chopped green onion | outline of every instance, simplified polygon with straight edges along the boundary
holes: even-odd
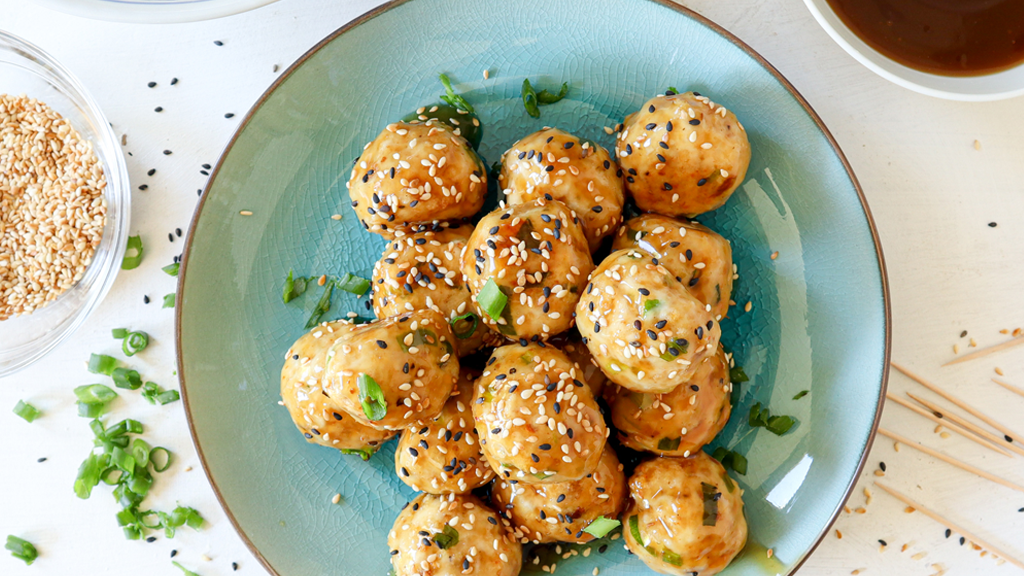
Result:
[[[474,113],[475,111],[472,105],[469,104],[464,97],[456,93],[452,87],[450,80],[447,75],[442,73],[438,76],[446,91],[446,95],[440,96],[441,100],[455,107],[459,110]]]
[[[180,263],[176,262],[169,265],[163,267],[160,269],[167,274],[173,277],[177,277],[179,273]]]
[[[98,354],[91,354],[88,367],[89,372],[97,374],[104,374],[109,376],[114,370],[117,364],[117,360],[110,356]]]
[[[20,400],[19,400],[14,409],[13,412],[26,421],[30,423],[40,416],[40,411],[32,405]]]
[[[32,544],[27,541],[12,535],[8,535],[6,542],[5,549],[11,552],[13,557],[23,561],[28,565],[32,564],[38,556],[38,551]]]
[[[747,471],[748,463],[747,459],[741,454],[727,449],[723,447],[718,447],[713,452],[712,457],[720,462],[723,467],[731,469],[741,475],[745,475]]]
[[[141,377],[138,371],[125,368],[115,368],[111,374],[113,380],[116,387],[124,389],[137,390],[142,384]]]
[[[121,268],[124,270],[129,270],[137,268],[141,264],[143,253],[143,245],[140,236],[132,236],[127,239],[126,251],[122,261]],[[134,249],[135,254],[130,256],[128,253]]]
[[[178,391],[174,390],[169,390],[160,393],[155,397],[157,404],[161,405],[165,405],[172,402],[176,401],[180,399],[180,395]]]
[[[114,339],[122,339],[128,335],[128,330],[124,328],[117,328],[112,330],[112,335]]]
[[[638,522],[638,515],[631,515],[628,521],[630,533],[635,542],[644,547],[644,543],[639,529]]]
[[[789,431],[796,422],[791,416],[772,416],[769,420],[766,428],[773,433],[780,436]]]
[[[352,455],[357,455],[361,457],[363,461],[368,461],[371,456],[376,452],[378,448],[374,447],[366,447],[358,449],[341,449],[341,454]]]
[[[443,550],[455,546],[459,540],[459,534],[457,530],[450,525],[446,524],[442,532],[434,535],[433,538],[439,548]]]
[[[749,377],[745,373],[744,369],[740,366],[736,365],[730,369],[730,381],[733,383],[740,383],[749,381]]]
[[[323,294],[312,312],[310,317],[307,321],[305,328],[310,329],[317,325],[324,314],[329,311],[331,305],[331,301],[334,285],[334,281],[328,281],[325,285],[325,289]]]
[[[668,89],[668,91],[673,93],[678,94],[679,92],[675,87],[671,86]]]
[[[748,418],[748,424],[752,427],[763,427],[775,434],[781,436],[787,432],[796,424],[796,420],[790,416],[771,415],[768,408],[762,408],[761,403],[756,403],[751,409]]]
[[[172,455],[170,451],[163,447],[154,447],[150,452],[150,461],[153,465],[154,472],[160,473],[164,472],[170,467],[172,460]],[[163,465],[161,465],[157,456],[158,454],[162,454]]]
[[[344,277],[335,282],[337,288],[358,295],[364,295],[370,286],[370,280],[361,277],[346,273]]]
[[[471,312],[466,313],[454,318],[450,321],[450,324],[456,337],[460,339],[466,339],[472,336],[475,332],[479,324],[479,319],[477,315]],[[456,326],[460,321],[472,319],[472,325],[468,330],[458,331]]]
[[[478,302],[485,313],[497,322],[502,316],[508,301],[508,297],[504,294],[492,278],[489,278],[477,298]]]
[[[534,118],[539,118],[540,116],[537,99],[537,94],[530,83],[529,79],[524,79],[521,92],[524,107],[529,115]]]
[[[89,404],[79,401],[77,404],[79,416],[87,418],[96,418],[102,414],[105,408],[105,404]]]
[[[200,576],[200,575],[187,569],[177,562],[172,560],[173,565],[183,571],[184,576]]]
[[[681,437],[672,438],[664,437],[659,440],[657,446],[658,450],[677,450],[681,442]]]
[[[88,457],[80,466],[78,474],[74,484],[74,490],[78,498],[85,499],[89,498],[92,490],[100,481],[101,472],[105,465],[101,464],[101,457],[91,453]]]
[[[171,293],[163,296],[163,301],[162,308],[174,308],[175,304],[175,299],[176,293]]]
[[[556,95],[549,92],[548,90],[544,89],[537,93],[537,100],[539,105],[546,105],[556,103],[565,97],[569,88],[569,84],[565,81],[561,87],[559,93]]]
[[[133,440],[131,453],[137,465],[142,468],[146,468],[148,465],[150,460],[151,446],[146,442],[139,438]]]
[[[621,524],[618,520],[606,518],[603,514],[591,522],[583,531],[597,538],[602,538],[607,535],[610,531],[620,526]]]
[[[803,390],[799,392],[793,397],[793,400],[798,400],[802,398],[808,394],[810,390]]]
[[[305,292],[308,283],[308,279],[303,277],[293,278],[293,271],[290,270],[287,278],[286,278],[282,297],[284,303],[287,303],[301,295]]]
[[[149,338],[147,333],[140,331],[134,331],[125,335],[122,344],[122,350],[126,356],[130,357],[143,350],[149,345]]]
[[[682,566],[682,559],[680,555],[666,548],[663,552],[662,559],[667,563],[674,566]]]
[[[79,401],[85,404],[105,404],[117,397],[117,393],[107,386],[100,384],[78,386],[74,392]]]
[[[134,457],[123,450],[119,447],[115,446],[111,452],[111,458],[112,464],[129,474],[132,474],[135,470],[135,461]]]
[[[718,506],[718,501],[721,495],[716,486],[703,482],[701,484],[702,489],[704,509],[703,518],[703,526],[714,526],[717,524]]]
[[[387,402],[382,390],[376,381],[369,375],[363,373],[358,376],[357,382],[359,397],[363,411],[367,418],[371,421],[378,421],[384,418],[387,413]]]

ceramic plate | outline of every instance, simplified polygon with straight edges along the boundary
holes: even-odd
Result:
[[[750,463],[743,485],[752,546],[728,569],[727,576],[789,573],[802,563],[834,519],[851,490],[873,436],[886,381],[889,349],[888,293],[881,254],[866,204],[846,161],[816,115],[786,81],[756,53],[716,25],[673,4],[644,0],[545,0],[543,11],[531,0],[414,0],[389,4],[345,26],[306,54],[256,104],[221,158],[191,228],[177,299],[179,369],[193,436],[213,486],[235,526],[269,570],[281,576],[387,574],[389,567],[386,537],[399,510],[414,495],[393,473],[393,442],[367,462],[306,443],[278,402],[280,369],[286,349],[302,332],[318,292],[286,305],[281,298],[284,276],[351,272],[368,277],[385,243],[362,229],[351,210],[345,184],[353,160],[383,126],[443,94],[437,74],[445,71],[478,112],[486,127],[481,151],[489,165],[515,140],[545,125],[557,126],[611,147],[614,140],[603,131],[670,86],[702,92],[736,112],[749,134],[754,156],[746,181],[724,207],[699,219],[731,240],[740,275],[722,338],[749,376],[731,422],[715,442],[745,453]],[[618,575],[650,572],[616,542],[604,552],[559,562],[560,573]],[[543,108],[540,120],[525,115],[519,91],[526,76],[543,88],[571,82],[568,99]],[[796,418],[799,424],[782,438],[747,425],[746,415],[754,401]],[[336,298],[330,319],[352,311],[366,315],[365,298]],[[764,547],[772,548],[777,562],[766,565]],[[525,573],[540,572],[527,555]],[[345,498],[341,505],[329,504],[337,491]]]
[[[200,21],[218,18],[244,12],[271,3],[277,0],[34,0],[40,4],[59,11],[82,17],[108,21],[156,24]]]

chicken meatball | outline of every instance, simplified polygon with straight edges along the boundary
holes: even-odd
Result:
[[[461,358],[488,343],[498,345],[503,339],[485,327],[476,314],[460,268],[461,255],[472,228],[455,224],[447,229],[418,232],[388,242],[381,258],[374,267],[372,278],[373,293],[371,301],[377,318],[385,318],[418,309],[429,308],[439,313],[450,321],[455,338],[453,342]]]
[[[719,348],[717,353],[699,362],[691,378],[668,393],[660,394],[647,394],[635,392],[613,385],[608,388],[606,396],[620,443],[632,449],[652,452],[665,456],[689,456],[711,441],[724,427],[731,414],[729,365],[723,350]]]
[[[583,543],[595,540],[595,536],[583,531],[598,518],[617,519],[626,503],[626,481],[622,468],[612,448],[606,445],[596,470],[579,480],[550,484],[529,484],[512,479],[497,479],[492,490],[492,503],[518,539],[537,543],[564,542]]]
[[[597,467],[608,433],[597,404],[582,376],[566,355],[552,346],[537,344],[512,344],[495,349],[482,376],[477,383],[473,412],[483,451],[495,472],[503,479],[515,479],[524,483],[555,483],[582,479]]]
[[[581,372],[583,376],[582,380],[586,382],[595,398],[600,397],[608,380],[598,366],[586,345],[584,345],[577,331],[570,330],[553,338],[549,341],[565,353]]]
[[[365,459],[377,451],[382,444],[394,435],[393,431],[380,430],[363,424],[350,416],[342,409],[324,391],[325,364],[328,351],[338,338],[351,332],[356,326],[346,321],[337,321],[318,326],[297,340],[288,350],[281,376],[281,394],[283,402],[295,424],[308,442],[338,449],[347,454],[358,454]]]
[[[402,121],[412,123],[424,122],[434,119],[438,120],[450,126],[455,135],[464,137],[471,145],[474,150],[478,149],[483,135],[483,128],[476,114],[468,111],[459,109],[450,104],[438,102],[434,104],[418,108],[415,112],[403,117]]]
[[[574,322],[573,314],[580,292],[593,265],[587,242],[577,217],[564,203],[542,200],[499,209],[483,217],[469,238],[462,262],[462,269],[477,306],[477,312],[487,326],[511,339],[546,339],[571,327]]]
[[[403,431],[396,449],[395,458],[396,471],[400,479],[415,490],[436,494],[453,493],[462,494],[484,485],[494,477],[494,473],[482,455],[476,433],[471,407],[476,377],[480,374],[463,368],[455,389],[438,416],[418,428],[410,428]]]
[[[333,400],[354,418],[363,424],[389,430],[399,430],[433,418],[440,413],[458,378],[459,363],[452,344],[453,336],[447,319],[432,310],[424,309],[358,326],[337,338],[328,353],[326,364],[325,389]],[[322,330],[328,333],[329,325]]]
[[[518,141],[503,155],[499,183],[509,205],[522,204],[544,198],[563,202],[578,215],[592,252],[597,249],[603,239],[614,232],[621,221],[624,198],[623,182],[617,165],[603,147],[591,141],[585,141],[556,128],[545,128]]]
[[[421,494],[404,508],[398,516],[388,537],[388,544],[391,551],[390,559],[395,576],[463,576],[467,574],[493,576],[518,576],[522,562],[522,546],[504,528],[494,511],[473,495],[441,495]]]
[[[710,306],[703,304],[687,291],[685,284],[655,258],[637,249],[627,249],[612,253],[594,270],[577,308],[578,328],[595,360],[610,380],[633,391],[648,393],[667,393],[690,378],[699,363],[717,351],[721,328],[713,318]]]
[[[747,526],[743,511],[742,490],[728,475],[718,462],[701,451],[691,458],[656,458],[639,465],[629,481],[631,501],[624,515],[624,536],[627,547],[652,569],[663,574],[712,576],[723,570],[745,546],[747,535]]]
[[[723,205],[744,179],[751,157],[750,147],[745,130],[732,112],[693,92],[655,97],[646,102],[639,111],[627,117],[616,143],[616,152],[626,180],[625,186],[640,209],[670,216],[692,216],[713,210]]]
[[[661,263],[686,285],[690,293],[703,303],[712,306],[712,313],[717,321],[726,315],[731,297],[734,273],[731,246],[728,240],[698,222],[677,220],[664,216],[650,214],[631,219],[620,227],[611,249],[616,250],[636,247],[658,258]]]
[[[356,162],[347,185],[354,210],[365,228],[389,239],[404,235],[418,223],[469,218],[480,210],[487,190],[486,171],[482,161],[465,139],[454,134],[451,127],[436,118],[422,123],[397,122],[388,125],[379,136],[367,145]]]

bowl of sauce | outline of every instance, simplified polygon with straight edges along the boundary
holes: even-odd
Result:
[[[1024,0],[804,0],[812,14],[835,41],[863,65],[894,83],[927,95],[954,100],[979,101],[1002,99],[1024,94]]]

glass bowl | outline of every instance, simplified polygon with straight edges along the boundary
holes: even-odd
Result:
[[[113,284],[125,251],[130,219],[130,183],[122,150],[109,123],[92,97],[68,70],[36,46],[0,29],[0,94],[25,95],[44,102],[68,120],[81,136],[93,143],[94,152],[103,166],[107,182],[104,194],[107,204],[107,214],[100,244],[80,281],[53,301],[31,313],[0,322],[0,377],[9,375],[40,359],[71,335],[95,309]]]
[[[110,21],[155,24],[167,23],[190,22],[213,19],[248,11],[273,2],[277,0],[35,0],[40,4],[52,9],[82,17]]]

